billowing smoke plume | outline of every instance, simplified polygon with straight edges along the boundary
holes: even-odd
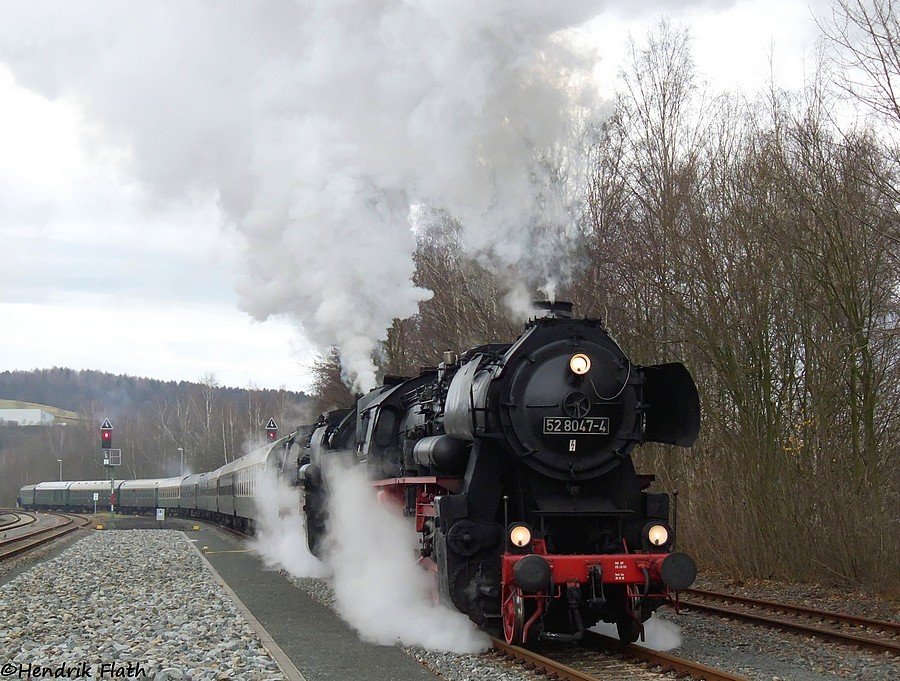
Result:
[[[394,317],[409,317],[430,294],[412,285],[414,240],[409,207],[418,203],[445,210],[461,220],[471,248],[538,285],[553,275],[570,220],[564,185],[579,166],[574,121],[596,101],[586,64],[560,35],[597,14],[599,1],[493,0],[272,0],[262,3],[211,0],[153,3],[80,2],[75,5],[25,0],[5,3],[0,33],[0,57],[10,65],[20,83],[47,96],[66,96],[81,104],[100,139],[128,148],[134,172],[160,199],[185,201],[212,193],[245,241],[247,268],[238,286],[244,308],[258,318],[279,314],[295,317],[315,344],[340,346],[345,368],[361,390],[375,383],[373,351]]]
[[[383,645],[420,645],[428,649],[458,652],[478,652],[488,647],[488,640],[467,617],[434,601],[429,574],[415,562],[418,539],[408,521],[379,503],[364,470],[348,468],[335,464],[325,471],[329,491],[329,530],[325,544],[326,558],[324,564],[308,552],[302,519],[298,515],[299,501],[297,493],[271,475],[264,478],[255,498],[261,513],[257,537],[251,545],[269,566],[282,568],[295,577],[327,577],[335,592],[335,604],[339,613],[359,634],[362,639]]]

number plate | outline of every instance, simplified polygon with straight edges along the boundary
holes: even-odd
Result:
[[[609,435],[609,417],[589,417],[580,419],[567,417],[545,417],[543,421],[543,434],[557,434],[566,435],[570,434],[583,435]]]

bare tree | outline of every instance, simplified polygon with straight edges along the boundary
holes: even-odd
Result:
[[[900,19],[897,12],[900,7],[894,0],[836,0],[830,21],[819,21],[819,26],[834,48],[834,55],[838,65],[839,82],[845,90],[895,126],[900,125],[900,104],[897,99],[900,94]]]
[[[351,406],[354,400],[354,395],[346,383],[342,374],[339,351],[333,347],[329,352],[321,357],[312,366],[313,383],[312,388],[314,407],[314,412],[320,413],[324,411]]]

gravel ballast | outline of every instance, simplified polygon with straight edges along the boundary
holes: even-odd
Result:
[[[659,615],[677,624],[681,630],[682,644],[670,653],[741,673],[754,681],[769,681],[776,679],[795,681],[824,681],[828,679],[862,679],[868,681],[887,681],[900,678],[900,660],[887,654],[854,649],[845,645],[803,635],[784,632],[689,611],[677,616],[668,608]],[[857,615],[887,621],[899,621],[897,604],[872,593],[855,592],[821,585],[755,580],[738,581],[710,573],[701,574],[695,587],[720,592]]]
[[[669,653],[746,676],[753,681],[827,681],[831,679],[858,679],[868,681],[890,681],[900,678],[900,668],[896,659],[888,655],[855,650],[846,646],[717,617],[690,612],[678,615],[667,609],[658,614],[660,618],[672,621],[680,628],[682,643]]]
[[[101,677],[98,666],[104,664],[146,672],[130,678],[215,680],[222,679],[281,679],[285,678],[251,627],[205,566],[183,533],[172,530],[94,531],[56,557],[35,566],[0,587],[0,663],[8,677],[12,667],[48,667],[92,665],[92,678]]]

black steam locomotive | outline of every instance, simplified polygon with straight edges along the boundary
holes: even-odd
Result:
[[[309,432],[309,445],[298,469],[303,489],[310,550],[320,555],[327,524],[328,479],[322,472],[332,458],[349,457],[366,466],[381,498],[399,508],[414,521],[420,536],[421,562],[436,574],[441,597],[483,627],[502,630],[508,643],[542,639],[579,640],[584,630],[601,620],[616,623],[621,640],[632,642],[642,634],[644,621],[677,590],[687,588],[697,575],[694,561],[684,553],[672,553],[674,530],[669,524],[669,495],[648,492],[653,476],[636,474],[630,454],[636,445],[646,441],[692,446],[699,432],[699,399],[693,380],[682,363],[635,366],[597,319],[573,319],[571,303],[540,303],[545,315],[531,320],[515,343],[479,346],[461,355],[448,351],[439,366],[412,378],[388,378],[348,409],[326,413]]]

